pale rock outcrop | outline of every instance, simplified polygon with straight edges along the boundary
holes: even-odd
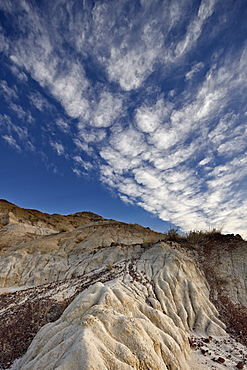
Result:
[[[175,370],[180,369],[188,369],[185,356],[189,354],[189,346],[185,333],[180,329],[176,327],[171,319],[159,311],[147,306],[144,295],[140,295],[136,298],[129,287],[129,289],[115,281],[105,285],[99,283],[94,285],[79,295],[64,312],[60,319],[55,323],[46,325],[37,335],[24,357],[12,368],[26,370],[32,368],[37,370],[50,369],[102,369],[152,369],[156,370],[167,369]]]
[[[49,235],[58,233],[59,232],[55,230],[47,227],[38,226],[34,226],[26,223],[19,223],[13,222],[12,224],[8,223],[8,225],[3,228],[2,228],[1,232],[5,232],[5,231],[9,232],[13,235],[18,235],[23,234],[25,237],[25,234],[29,233],[31,234],[35,234],[39,236]]]
[[[26,370],[31,368],[36,370],[47,369],[86,369],[156,369],[185,370],[189,368],[185,359],[189,357],[190,350],[187,333],[193,330],[198,333],[205,335],[225,335],[224,324],[217,318],[218,314],[216,308],[209,302],[207,285],[203,276],[193,262],[175,250],[170,250],[169,246],[160,242],[136,257],[135,265],[130,259],[121,262],[124,267],[119,277],[111,280],[103,284],[99,282],[91,286],[78,295],[56,322],[45,325],[36,336],[24,357],[16,363],[13,369],[18,370]],[[117,269],[117,265],[112,265],[112,277]]]
[[[3,290],[0,311],[0,321],[8,340],[0,342],[6,353],[6,360],[0,356],[0,364],[5,364],[22,355],[12,366],[12,370],[85,370],[113,370],[117,369],[156,370],[187,370],[191,369],[189,336],[226,336],[226,327],[219,318],[219,313],[210,299],[224,296],[221,289],[233,305],[246,305],[247,288],[246,283],[247,262],[246,243],[220,248],[214,246],[211,241],[199,250],[183,247],[179,244],[163,240],[164,235],[136,225],[128,225],[112,220],[106,220],[88,212],[66,216],[42,214],[34,210],[15,209],[13,205],[2,201],[4,213],[13,212],[23,222],[7,223],[0,231],[0,286]],[[19,331],[27,346],[21,346],[19,340],[14,340],[12,331],[19,322],[23,327]],[[65,226],[70,228],[65,232],[58,232],[57,219],[65,222],[63,217],[67,217]],[[11,353],[10,340],[19,349],[14,348]],[[77,228],[80,219],[84,223]],[[27,221],[32,216],[36,221]],[[8,288],[17,292],[8,293]]]
[[[137,264],[137,273],[146,275],[154,283],[154,293],[161,305],[163,311],[173,319],[177,326],[187,331],[193,330],[197,332],[201,332],[208,335],[224,335],[225,333],[223,329],[224,325],[217,319],[218,314],[216,309],[210,301],[208,287],[205,278],[196,266],[194,262],[177,251],[169,248],[165,243],[160,243],[144,253]]]
[[[18,220],[15,215],[11,212],[6,212],[8,213],[0,213],[0,224],[5,225],[9,224],[18,223]]]
[[[25,241],[24,235],[22,237],[23,241],[16,246],[4,249],[0,263],[0,287],[5,287],[25,285],[38,285],[88,273],[101,266],[107,265],[136,256],[142,248],[140,244],[147,240],[159,239],[162,235],[143,228],[137,230],[131,225],[119,225],[114,222],[109,221],[94,225],[86,225],[71,232],[52,235],[48,235],[38,239]],[[3,241],[15,237],[11,230],[8,234],[6,229],[0,231],[0,237]],[[112,242],[116,244],[111,246]],[[126,244],[125,248],[122,244]]]

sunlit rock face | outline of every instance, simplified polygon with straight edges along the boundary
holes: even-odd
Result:
[[[235,243],[236,254],[226,248],[227,239],[215,240],[197,250],[168,241],[163,234],[159,234],[141,226],[124,224],[113,220],[106,220],[94,214],[64,216],[69,230],[59,231],[60,225],[50,217],[36,214],[35,224],[31,225],[19,216],[18,222],[4,225],[0,231],[0,280],[1,286],[0,305],[1,345],[3,349],[0,359],[0,367],[7,368],[17,359],[11,367],[16,370],[40,369],[152,369],[189,370],[191,351],[189,341],[191,335],[204,336],[225,336],[229,325],[215,307],[217,298],[227,298],[235,310],[237,304],[244,308],[246,296],[246,288],[243,282],[246,276],[246,242],[239,240],[241,248]],[[219,280],[226,278],[231,274],[226,290]],[[223,266],[217,266],[228,261],[225,276]],[[221,250],[217,253],[217,247],[221,242]],[[73,217],[78,219],[73,225]],[[79,216],[82,224],[78,225]],[[36,224],[42,222],[41,227]]]
[[[208,291],[204,278],[192,261],[183,257],[177,250],[172,250],[164,243],[159,243],[147,250],[133,253],[134,259],[124,259],[120,257],[118,262],[113,263],[110,268],[111,274],[108,281],[103,284],[99,282],[92,285],[77,296],[67,308],[59,319],[53,323],[45,325],[35,338],[27,352],[16,368],[29,369],[34,366],[38,369],[52,369],[55,363],[62,369],[81,369],[82,363],[85,369],[107,369],[111,368],[130,369],[188,369],[186,359],[189,354],[189,345],[186,333],[193,330],[201,334],[214,335],[225,335],[224,326],[217,318],[218,314],[215,308],[208,299]],[[119,256],[119,251],[116,247],[113,256]],[[104,248],[106,254],[108,249]]]

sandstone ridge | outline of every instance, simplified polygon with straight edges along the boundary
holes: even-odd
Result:
[[[246,286],[247,249],[246,242],[232,236],[224,236],[208,240],[198,249],[172,241],[165,235],[140,226],[105,219],[89,212],[81,212],[70,216],[50,215],[34,210],[25,210],[3,200],[0,203],[0,214],[6,215],[0,231],[0,284],[1,288],[0,303],[1,347],[0,368],[20,370],[66,369],[156,369],[183,370],[195,368],[192,360],[191,337],[206,338],[227,338],[227,332],[244,342],[247,332],[245,325],[247,317]],[[232,356],[223,366],[234,369],[237,361],[245,363],[247,354],[243,348],[239,358]],[[198,362],[198,369],[211,369],[210,365],[203,367]],[[229,315],[239,318],[235,323]],[[209,356],[208,362],[215,361]]]

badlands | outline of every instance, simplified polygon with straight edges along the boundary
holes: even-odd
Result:
[[[90,212],[81,212],[66,216],[45,214],[35,210],[23,209],[5,200],[0,201],[0,369],[25,370],[123,370],[131,369],[146,370],[177,370],[242,369],[247,368],[247,243],[238,235],[223,235],[217,232],[205,233],[192,232],[189,237],[183,237],[172,231],[164,235],[140,226],[103,218]]]

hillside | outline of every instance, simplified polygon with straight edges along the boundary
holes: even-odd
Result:
[[[171,370],[202,369],[229,369],[244,368],[247,358],[247,243],[238,236],[215,233],[203,237],[198,245],[189,240],[177,239],[165,234],[156,233],[148,228],[106,219],[87,211],[66,216],[45,214],[36,210],[24,209],[0,199],[0,285],[1,289],[0,302],[1,351],[0,358],[0,368],[20,370],[57,369],[61,370],[98,369],[167,369]]]

